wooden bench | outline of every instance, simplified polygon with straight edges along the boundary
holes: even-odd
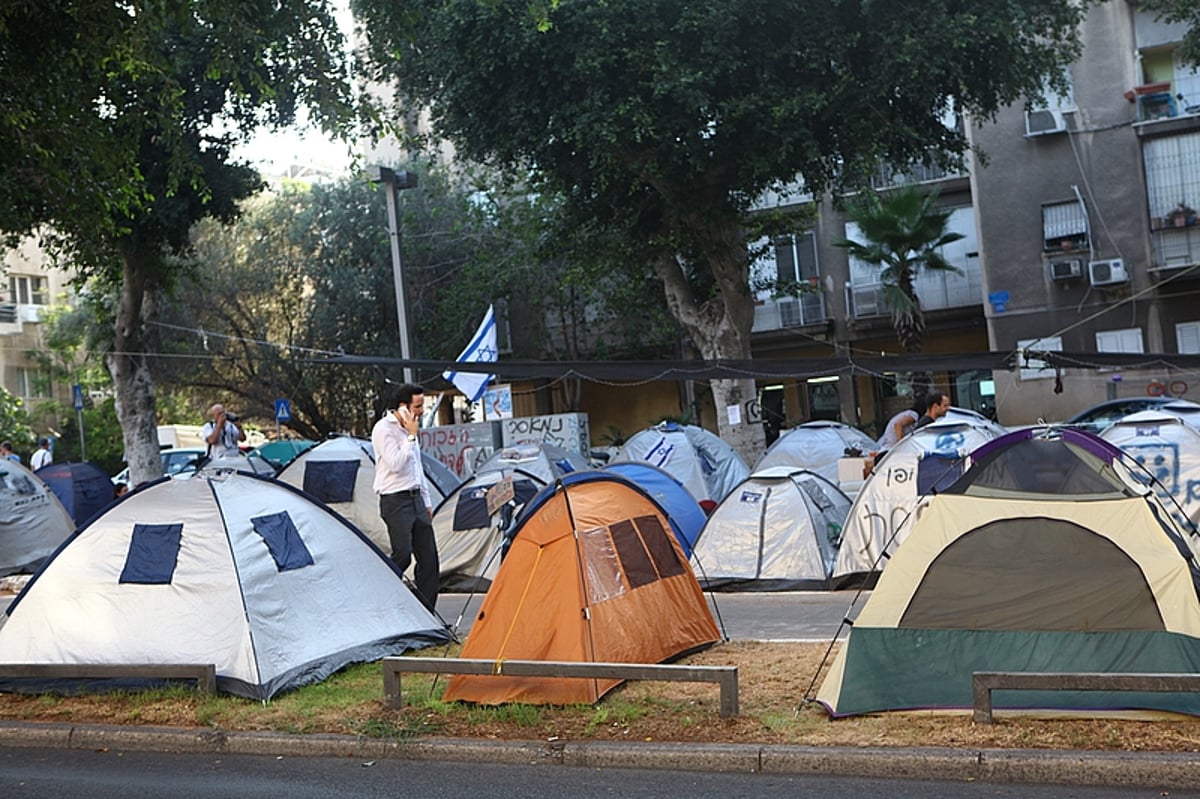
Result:
[[[739,712],[737,666],[692,666],[688,665],[550,661],[465,659],[426,657],[387,657],[382,660],[385,702],[389,707],[398,708],[402,706],[400,676],[401,672],[424,673],[606,679],[699,682],[714,682],[720,686],[720,716],[725,717],[737,716]]]
[[[214,664],[49,664],[27,663],[23,664],[0,664],[0,678],[61,679],[162,679],[195,681],[198,690],[203,693],[216,693],[216,673]]]
[[[1063,673],[1025,672],[973,672],[972,677],[973,715],[975,723],[993,723],[992,691],[997,689],[1053,691],[1058,690],[1102,691],[1185,692],[1200,692],[1200,674],[1180,673],[1095,673],[1085,672]]]

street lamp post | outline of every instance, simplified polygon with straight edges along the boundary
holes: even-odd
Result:
[[[417,186],[417,174],[407,171],[397,171],[381,165],[368,166],[368,178],[374,182],[383,184],[386,192],[390,243],[399,330],[401,357],[407,361],[411,359],[411,353],[406,294],[403,276],[403,268],[400,231],[398,218],[397,195],[398,190],[413,188]],[[403,371],[405,383],[413,383],[413,370],[406,365]]]

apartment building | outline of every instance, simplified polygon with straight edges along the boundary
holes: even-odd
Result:
[[[1069,95],[1048,94],[1033,109],[1012,106],[984,125],[964,120],[970,141],[986,158],[973,154],[963,174],[923,170],[901,176],[882,169],[876,187],[912,181],[939,193],[939,205],[952,211],[948,227],[964,236],[943,253],[962,272],[920,275],[916,287],[927,316],[926,353],[1009,352],[1028,348],[1076,353],[1200,353],[1200,227],[1195,209],[1200,208],[1200,73],[1177,55],[1184,27],[1161,24],[1126,0],[1111,0],[1092,9],[1081,29],[1084,53],[1069,69]],[[809,282],[817,291],[797,298],[773,298],[761,292],[753,338],[756,357],[772,357],[900,353],[874,269],[855,262],[830,242],[857,232],[828,197],[766,198],[767,205],[814,204],[815,224],[773,243],[773,253],[757,265],[767,273]],[[964,359],[934,374],[934,383],[960,406],[974,408],[1011,425],[1061,419],[1104,398],[1165,392],[1200,399],[1200,378],[1165,366],[1101,370],[1079,358],[1079,367],[1051,369],[1035,357],[1006,372]],[[763,405],[792,421],[833,416],[873,429],[904,401],[904,369],[887,374],[810,376],[793,386],[763,386]]]
[[[1176,51],[1186,29],[1161,23],[1126,0],[1113,0],[1093,8],[1082,27],[1083,55],[1069,70],[1070,95],[1045,97],[1041,108],[1009,108],[992,124],[972,128],[972,141],[988,154],[989,162],[972,168],[972,190],[977,212],[986,296],[985,312],[992,349],[1034,348],[1077,353],[1111,352],[1184,354],[1200,352],[1200,229],[1195,208],[1200,207],[1200,71],[1183,62]],[[995,375],[1009,425],[1059,418],[1105,398],[1167,391],[1193,399],[1200,398],[1200,381],[1169,367],[1100,370],[1086,365],[1054,371],[1035,358],[1014,372]]]
[[[12,394],[24,400],[26,408],[33,412],[39,403],[52,399],[69,404],[71,400],[71,386],[52,380],[50,375],[31,354],[45,349],[45,319],[48,309],[69,294],[69,274],[53,266],[34,238],[25,238],[16,249],[3,249],[3,273],[0,284],[7,290],[0,291],[0,384]],[[56,424],[56,419],[31,418],[35,430],[44,431]]]

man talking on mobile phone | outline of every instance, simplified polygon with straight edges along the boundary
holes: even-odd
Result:
[[[420,385],[404,384],[397,389],[393,405],[374,426],[371,437],[376,459],[373,488],[380,498],[380,513],[387,529],[391,548],[391,558],[403,574],[415,558],[415,585],[418,597],[431,612],[435,610],[439,584],[439,560],[432,522],[432,506],[421,460],[418,438],[419,421],[424,409],[424,391]]]

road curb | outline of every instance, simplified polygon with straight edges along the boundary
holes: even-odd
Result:
[[[347,757],[373,760],[386,758],[527,765],[560,765],[593,768],[637,768],[801,775],[805,774],[894,779],[926,779],[1014,784],[1094,785],[1167,789],[1195,788],[1200,781],[1200,753],[1097,752],[1073,750],[976,750],[944,748],[820,747],[788,745],[631,742],[506,741],[428,738],[387,740],[348,735],[317,734],[299,735],[272,732],[226,731],[218,729],[10,722],[0,724],[0,746],[288,756],[293,757]]]

